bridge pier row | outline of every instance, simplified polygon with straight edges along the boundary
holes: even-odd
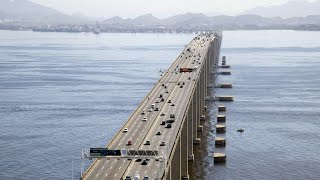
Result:
[[[190,103],[187,116],[186,115],[187,129],[187,142],[188,140],[187,146],[188,152],[187,150],[188,156],[188,161],[193,161],[194,159],[193,148],[194,132],[193,134],[194,129],[193,122],[193,104],[194,96]]]
[[[197,83],[193,97],[192,103],[193,101],[193,106],[192,111],[193,111],[192,115],[193,121],[193,144],[198,145],[196,144],[200,144],[201,140],[198,135],[197,129],[199,122],[199,100],[198,102],[199,96],[199,87],[198,83]]]
[[[181,133],[178,138],[178,139],[173,156],[170,166],[171,178],[172,180],[176,180],[181,179]]]
[[[187,136],[191,135],[188,133],[188,117],[189,111],[188,111],[185,117],[184,122],[182,128],[182,130],[180,140],[180,152],[181,150],[180,157],[181,175],[181,179],[189,179],[188,169],[189,151],[188,153],[189,147],[188,142],[189,144],[189,137]]]
[[[199,100],[198,98],[199,107],[198,128],[197,126],[200,135],[201,132],[202,134],[203,128],[202,123],[203,109],[204,105],[202,99],[204,99],[203,94],[204,90],[203,89],[204,85],[203,70],[203,68],[199,76]]]

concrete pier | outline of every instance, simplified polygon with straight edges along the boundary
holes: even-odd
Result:
[[[214,162],[217,163],[221,163],[226,162],[226,155],[222,153],[214,153]]]
[[[218,112],[225,112],[226,110],[226,106],[224,106],[220,105],[219,107],[218,105]]]
[[[226,115],[219,114],[218,116],[217,114],[217,122],[220,123],[224,123],[226,120]]]
[[[232,96],[219,96],[218,99],[220,101],[234,101],[234,97]]]
[[[226,139],[222,137],[216,137],[215,140],[215,145],[219,147],[225,147],[226,145]]]
[[[225,133],[226,131],[226,125],[222,124],[217,124],[216,127],[216,132],[219,133]]]
[[[222,83],[224,84],[219,84],[218,87],[221,88],[232,88],[233,87],[232,84],[228,83]]]

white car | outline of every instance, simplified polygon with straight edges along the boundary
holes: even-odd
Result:
[[[123,131],[124,132],[128,132],[128,128],[124,128]]]
[[[143,121],[147,121],[147,117],[145,117],[141,120]]]

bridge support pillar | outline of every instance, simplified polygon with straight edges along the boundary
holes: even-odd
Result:
[[[166,177],[167,180],[171,180],[171,169],[172,165],[169,166],[171,167],[169,167],[167,172]]]
[[[188,144],[187,142],[188,152],[187,150],[188,155],[188,159],[189,161],[193,161],[194,160],[193,149],[193,138],[194,140],[193,135],[194,135],[193,130],[193,100],[192,100],[190,104],[186,121],[187,123],[187,131],[188,137],[187,135]]]
[[[180,179],[181,179],[181,133],[178,141],[176,145],[175,145],[176,147],[174,152],[172,161],[170,167],[171,165],[171,179],[175,180]]]
[[[197,83],[194,94],[192,102],[192,116],[193,124],[192,122],[193,130],[193,144],[200,144],[198,143],[202,140],[198,137],[197,127],[199,126],[199,122],[200,122],[198,117],[199,115],[199,96],[198,98],[199,90],[199,83]]]
[[[180,150],[181,148],[181,155],[180,159],[181,163],[181,179],[187,179],[189,178],[188,171],[188,137],[188,116],[189,112],[186,117],[182,128],[181,136],[180,140],[181,138]]]

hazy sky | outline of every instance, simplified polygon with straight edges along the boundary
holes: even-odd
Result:
[[[54,8],[67,14],[77,13],[81,13],[87,16],[94,17],[102,17],[107,18],[115,16],[128,17],[135,17],[144,14],[150,13],[157,17],[162,18],[178,14],[189,12],[198,13],[200,12],[210,14],[217,13],[231,15],[236,15],[245,10],[253,8],[257,6],[268,6],[286,3],[290,0],[31,0],[31,1],[50,7]]]

